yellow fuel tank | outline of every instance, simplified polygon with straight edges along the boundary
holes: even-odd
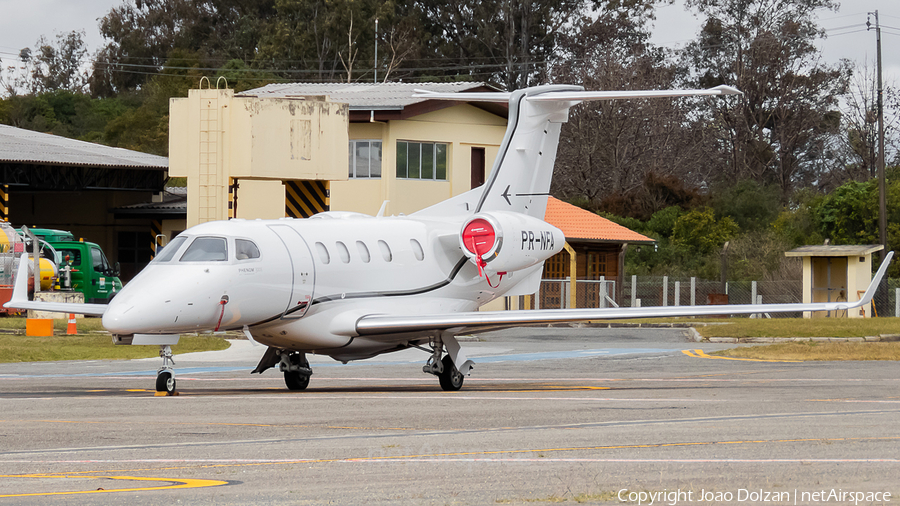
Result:
[[[0,221],[0,253],[11,253],[15,251],[15,245],[23,241],[16,231],[8,222]]]
[[[58,267],[52,260],[45,258],[40,258],[39,266],[40,272],[40,282],[42,291],[46,291],[51,290],[58,275]]]
[[[40,285],[42,291],[48,291],[52,289],[58,276],[58,267],[54,262],[47,258],[42,257],[39,262],[40,276]],[[29,280],[33,279],[33,261],[29,260],[28,269]],[[30,283],[29,286],[33,286]]]

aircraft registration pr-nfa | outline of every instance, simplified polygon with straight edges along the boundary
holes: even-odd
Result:
[[[585,91],[579,86],[547,85],[505,93],[416,93],[419,97],[443,100],[509,102],[509,124],[487,184],[407,216],[375,217],[349,212],[324,212],[307,219],[235,220],[202,223],[179,234],[107,305],[28,301],[25,275],[17,277],[13,296],[7,307],[102,315],[102,323],[118,343],[160,345],[163,363],[158,372],[157,391],[175,391],[171,345],[176,344],[181,333],[240,329],[251,340],[269,346],[253,372],[259,373],[278,365],[290,390],[306,389],[312,372],[305,354],[321,354],[345,363],[414,347],[430,354],[423,371],[436,375],[443,390],[459,390],[472,366],[454,336],[464,333],[524,325],[596,319],[845,310],[868,304],[890,260],[890,252],[860,301],[827,303],[538,310],[481,312],[478,307],[499,297],[537,293],[544,261],[562,250],[566,238],[559,229],[543,221],[561,127],[571,107],[583,101],[619,99],[740,94],[728,85],[704,90],[633,91]]]

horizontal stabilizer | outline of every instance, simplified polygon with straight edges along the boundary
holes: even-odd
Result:
[[[456,333],[529,325],[607,319],[619,319],[698,316],[826,311],[843,311],[861,307],[871,302],[893,256],[889,251],[868,288],[859,301],[853,302],[722,305],[579,309],[472,312],[407,316],[370,315],[359,319],[356,325],[358,334],[373,336],[381,334],[390,334],[436,330],[451,330]]]
[[[28,268],[29,259],[28,255],[23,254],[20,258],[13,291],[10,301],[4,304],[6,308],[80,314],[99,316],[103,315],[108,306],[104,304],[72,303],[41,301],[28,301]]]
[[[528,102],[565,101],[577,102],[586,101],[649,98],[657,98],[699,96],[713,96],[736,95],[743,94],[738,89],[724,84],[713,88],[689,90],[647,90],[587,91],[572,91],[550,90],[536,93],[527,97]],[[419,98],[473,102],[485,102],[508,103],[512,93],[503,92],[449,93],[433,92],[422,90],[415,90],[414,97]]]

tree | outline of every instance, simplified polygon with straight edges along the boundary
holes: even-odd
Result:
[[[160,72],[163,64],[168,61],[173,50],[180,49],[200,55],[204,68],[215,69],[232,59],[254,62],[259,41],[268,26],[268,22],[274,13],[274,0],[128,0],[114,8],[100,20],[101,35],[110,41],[97,53],[91,78],[91,91],[94,96],[110,96],[120,91],[138,88],[152,76]]]
[[[833,164],[832,169],[818,183],[818,187],[825,192],[830,191],[850,180],[863,181],[877,176],[877,160],[878,136],[876,98],[876,79],[874,69],[866,65],[856,67],[853,77],[850,81],[848,91],[843,98],[840,133],[835,136],[831,151],[837,163]],[[883,102],[884,106],[886,159],[889,163],[897,154],[900,149],[900,141],[896,134],[900,121],[900,97],[895,86],[889,85],[884,87]]]
[[[740,98],[715,101],[701,121],[714,127],[708,130],[713,136],[718,149],[708,154],[721,168],[721,177],[726,180],[753,179],[765,185],[775,185],[781,189],[781,202],[787,203],[795,187],[811,184],[828,168],[824,155],[828,137],[836,132],[839,125],[836,97],[843,93],[849,71],[845,64],[834,67],[821,63],[815,41],[825,34],[814,22],[815,11],[822,9],[836,10],[838,4],[832,0],[687,0],[687,5],[696,9],[707,18],[699,37],[684,50],[684,65],[692,69],[691,84],[702,87],[726,84],[738,87],[744,94]]]
[[[584,198],[590,202],[589,207],[644,219],[667,205],[694,205],[654,192],[658,182],[676,191],[696,192],[693,188],[704,182],[706,177],[704,154],[710,149],[702,145],[704,138],[687,127],[692,101],[687,99],[647,99],[586,102],[573,108],[562,132],[552,190],[567,199]],[[579,83],[592,90],[659,89],[674,88],[683,77],[681,70],[671,61],[667,52],[651,45],[641,17],[624,15],[617,11],[607,11],[593,19],[584,19],[578,30],[559,39],[560,60],[550,68],[552,81]]]

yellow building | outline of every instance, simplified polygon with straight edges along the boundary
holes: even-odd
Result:
[[[482,184],[495,157],[506,129],[507,113],[505,105],[441,101],[411,97],[416,89],[440,92],[468,92],[491,91],[481,83],[387,83],[379,84],[275,84],[237,94],[227,89],[192,89],[188,97],[170,100],[170,142],[169,177],[187,177],[187,221],[182,225],[173,220],[162,227],[166,236],[198,223],[231,217],[252,218],[305,217],[324,210],[354,211],[375,215],[386,201],[385,215],[411,213]]]
[[[799,247],[785,253],[786,257],[801,257],[803,262],[803,303],[836,302],[854,302],[859,300],[871,282],[872,276],[872,254],[884,249],[882,245],[815,245]],[[819,317],[838,317],[861,318],[873,316],[871,303],[852,311],[820,312],[804,312],[804,318]]]

